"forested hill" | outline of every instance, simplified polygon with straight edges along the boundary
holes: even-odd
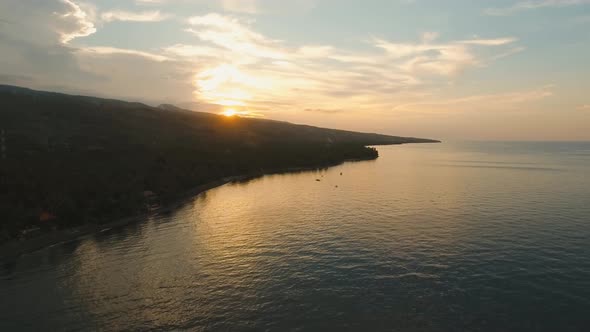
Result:
[[[0,84],[0,147],[0,240],[18,236],[21,230],[30,227],[62,227],[83,223],[99,223],[140,212],[145,206],[144,192],[152,191],[165,201],[197,185],[230,176],[297,167],[327,166],[349,159],[374,159],[378,153],[365,145],[435,142],[429,140],[334,130],[267,120],[234,117],[230,118],[213,114],[184,110],[168,105],[152,107],[139,103],[38,91]],[[40,221],[40,215],[52,216],[48,222]]]

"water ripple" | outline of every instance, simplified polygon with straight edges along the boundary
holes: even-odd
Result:
[[[373,163],[348,163],[325,171],[270,176],[243,184],[227,185],[190,200],[172,213],[155,215],[142,223],[119,229],[111,229],[76,242],[61,244],[5,264],[0,271],[0,298],[12,300],[0,303],[0,331],[25,330],[281,330],[516,331],[575,331],[587,328],[587,310],[590,305],[590,180],[587,176],[590,166],[585,160],[569,158],[563,145],[550,145],[545,148],[502,145],[484,146],[401,146],[380,148],[381,159]],[[545,149],[559,148],[554,158]],[[585,151],[579,143],[575,151]]]

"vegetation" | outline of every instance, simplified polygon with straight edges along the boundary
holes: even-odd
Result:
[[[86,223],[104,223],[115,219],[140,213],[146,208],[146,191],[154,192],[164,204],[196,186],[227,177],[297,167],[327,166],[349,159],[377,159],[377,151],[366,145],[432,142],[426,140],[332,130],[267,120],[227,117],[178,109],[170,106],[152,107],[137,103],[36,91],[10,86],[0,86],[0,131],[4,131],[5,156],[0,155],[0,242],[21,236],[24,230],[37,227],[43,229],[65,228]]]

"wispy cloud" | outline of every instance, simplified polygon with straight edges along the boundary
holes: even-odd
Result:
[[[110,47],[85,47],[77,49],[79,50],[77,51],[96,55],[106,55],[117,54],[126,55],[137,56],[149,59],[155,61],[162,62],[171,59],[165,56],[153,53],[135,50]]]
[[[220,2],[223,10],[231,12],[236,12],[250,14],[264,14],[277,12],[279,11],[284,12],[305,11],[314,8],[316,0],[279,1],[275,0],[216,0]]]
[[[197,45],[177,44],[170,46],[166,47],[163,49],[166,54],[170,54],[172,56],[190,58],[204,58],[209,57],[214,58],[218,58],[224,55],[220,54],[219,49],[213,47]]]
[[[243,56],[247,56],[278,59],[282,59],[286,57],[276,46],[276,42],[267,38],[260,34],[255,32],[234,18],[213,13],[202,16],[196,16],[189,18],[188,22],[193,28],[185,30],[195,35],[202,41],[209,42],[233,52],[237,52]]]
[[[487,62],[493,62],[497,60],[511,56],[515,54],[520,53],[526,50],[526,48],[521,46],[517,46],[519,47],[514,47],[502,53],[500,53],[488,59]]]
[[[183,42],[149,50],[96,45],[75,47],[69,45],[63,49],[74,58],[71,62],[86,72],[110,83],[101,89],[105,93],[119,89],[138,96],[152,90],[154,96],[167,93],[177,97],[188,90],[191,100],[256,113],[303,111],[311,118],[340,114],[344,117],[352,110],[371,112],[386,109],[403,101],[407,103],[429,100],[428,94],[435,85],[453,83],[462,71],[493,61],[489,56],[508,56],[511,49],[518,47],[516,38],[511,37],[444,41],[438,32],[424,32],[413,41],[401,42],[383,39],[359,40],[359,44],[364,44],[362,49],[343,47],[327,44],[309,44],[288,42],[276,39],[270,34],[264,34],[255,29],[255,21],[239,16],[212,13],[190,17],[181,21],[185,31],[194,36],[193,40],[182,38]],[[101,20],[96,19],[95,11],[70,0],[64,0],[57,19],[69,22],[60,24],[59,36],[66,42],[93,33],[96,29],[94,22],[119,20],[150,22],[165,19],[166,15],[156,10],[134,12],[122,11],[108,11],[99,15]],[[158,82],[152,88],[149,82]],[[160,86],[168,87],[159,91]]]
[[[303,110],[306,112],[318,113],[329,114],[335,114],[344,112],[344,110],[338,109],[312,109],[308,108]]]
[[[347,6],[328,8],[319,0],[284,1],[272,0],[131,0],[116,3],[117,7],[108,7],[105,0],[0,0],[0,81],[43,89],[59,86],[62,91],[85,89],[87,93],[138,100],[193,105],[195,109],[219,112],[229,108],[250,114],[264,114],[273,118],[362,130],[384,128],[393,133],[435,135],[432,128],[443,128],[432,119],[447,119],[447,133],[462,125],[471,126],[485,114],[487,121],[505,110],[508,122],[516,128],[515,119],[522,119],[523,125],[544,119],[539,125],[561,123],[568,134],[575,125],[589,132],[585,121],[590,109],[582,90],[566,88],[573,82],[584,85],[583,55],[587,53],[586,32],[588,0],[514,0],[478,2],[468,8],[446,7],[449,19],[459,20],[466,10],[481,13],[485,10],[490,15],[509,15],[544,8],[548,24],[536,24],[535,17],[514,21],[501,29],[505,34],[479,36],[484,31],[497,31],[497,26],[489,29],[461,24],[460,30],[451,23],[445,33],[427,31],[398,19],[406,13],[391,13],[395,23],[405,25],[395,32],[382,24],[383,16],[357,15]],[[384,5],[376,1],[366,7],[367,11],[390,10],[389,6],[409,2],[414,4],[403,7],[422,19],[421,26],[436,26],[441,22],[429,14],[431,8],[420,1],[396,0]],[[115,21],[152,22],[149,27],[157,29],[157,36],[143,36],[134,24],[106,24]],[[530,88],[527,83],[548,78],[567,80],[562,89],[547,87]],[[563,68],[557,77],[547,74],[546,62]],[[312,7],[314,3],[323,4],[311,15],[295,15]],[[574,111],[569,119],[556,112],[556,106]],[[505,67],[494,68],[495,61],[508,58]],[[535,52],[540,39],[549,52]],[[552,22],[558,8],[570,8],[559,12],[560,22]],[[286,28],[279,20],[288,16],[290,26]],[[359,23],[354,29],[346,27],[348,21]],[[83,38],[102,30],[99,38]],[[120,35],[128,37],[124,47],[120,43]],[[531,24],[540,30],[529,34]],[[342,15],[342,19],[331,20],[332,15]],[[429,130],[413,132],[422,125]],[[524,51],[527,46],[532,51],[511,57]],[[468,118],[474,122],[456,123]],[[415,38],[406,34],[414,29]],[[527,62],[527,58],[534,57],[536,61]]]
[[[156,10],[154,11],[130,12],[131,11],[112,11],[101,13],[101,19],[107,22],[118,21],[146,22],[157,22],[165,20],[171,17],[171,15],[162,13]]]
[[[554,85],[547,85],[535,89],[491,94],[474,95],[463,97],[448,99],[442,99],[416,102],[398,105],[393,109],[405,111],[417,110],[439,112],[462,111],[488,109],[499,110],[504,110],[512,108],[516,108],[525,103],[541,100],[550,97],[554,95]]]
[[[459,42],[459,43],[472,45],[493,46],[497,46],[504,45],[512,43],[514,43],[518,39],[511,37],[507,38],[489,39],[480,39],[464,40]]]
[[[193,80],[196,97],[207,102],[237,107],[249,107],[255,110],[283,109],[316,110],[349,110],[351,105],[361,104],[365,107],[381,107],[406,91],[428,82],[431,75],[454,80],[461,71],[492,61],[477,53],[482,48],[498,49],[497,55],[509,56],[503,46],[517,42],[513,37],[435,42],[440,35],[435,32],[424,33],[418,42],[399,43],[380,39],[371,40],[372,49],[362,51],[338,48],[331,45],[305,45],[295,46],[259,33],[252,28],[252,22],[221,14],[213,13],[187,19],[188,27],[186,31],[196,36],[200,42],[195,44],[176,44],[163,49],[167,56],[182,58],[186,61],[193,61],[202,67],[195,72]]]
[[[551,7],[555,8],[571,6],[579,5],[590,4],[590,0],[530,0],[528,1],[522,1],[516,3],[511,6],[499,8],[488,8],[484,10],[485,14],[495,16],[506,16],[514,14],[521,11],[531,10]]]
[[[478,39],[455,41],[444,43],[430,43],[436,38],[434,34],[422,38],[423,43],[400,43],[392,42],[381,39],[375,39],[373,42],[375,46],[384,50],[394,59],[401,59],[405,61],[400,67],[408,72],[419,73],[427,73],[447,76],[456,74],[469,67],[477,65],[481,63],[472,47],[481,47],[500,46],[510,44],[517,40],[511,37],[494,39]]]

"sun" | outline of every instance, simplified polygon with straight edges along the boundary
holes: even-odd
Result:
[[[235,116],[239,114],[239,112],[234,109],[226,109],[225,111],[221,112],[221,114],[227,117],[231,117]]]

